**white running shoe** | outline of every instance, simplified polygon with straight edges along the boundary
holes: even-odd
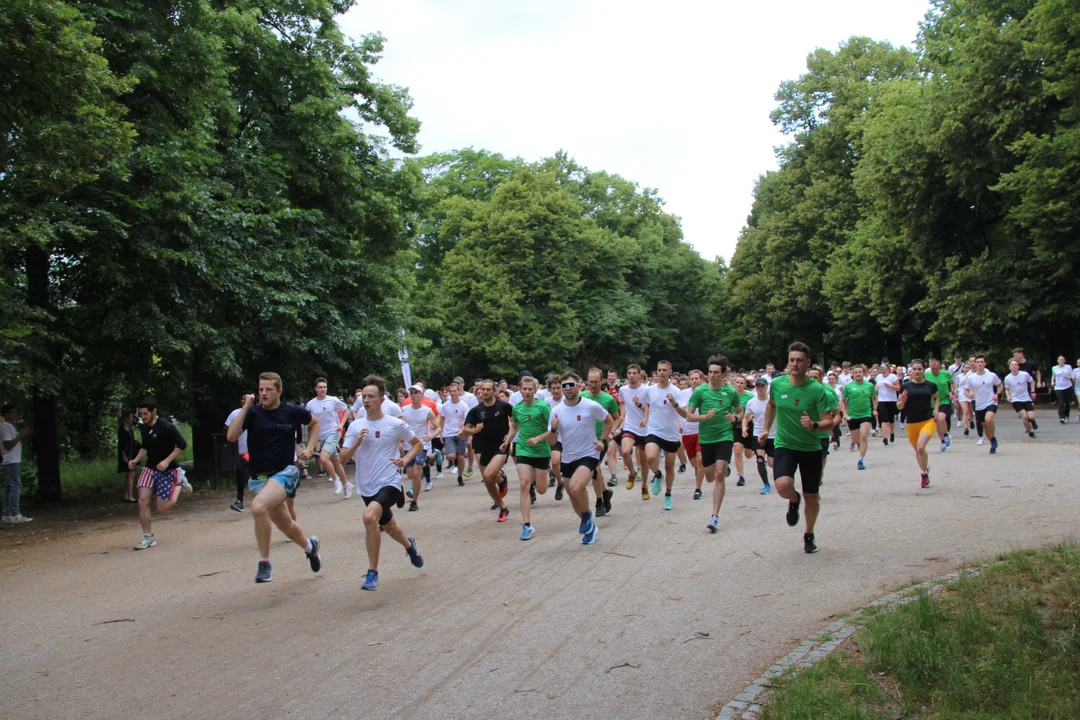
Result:
[[[180,486],[182,493],[192,493],[193,489],[186,477],[186,475],[182,468],[177,471],[177,481]]]
[[[977,445],[984,445],[985,438],[980,436],[977,442]]]
[[[334,485],[334,493],[337,495],[341,495],[343,491],[343,486],[339,479],[335,478],[333,481]]]
[[[351,499],[355,486],[351,482],[347,482],[345,486],[344,493],[344,499]]]
[[[24,524],[29,523],[33,521],[33,519],[20,514],[9,517],[9,524]]]
[[[427,481],[425,485],[425,491],[430,491],[432,488],[432,483],[431,481]]]
[[[435,476],[436,479],[440,479],[443,478],[444,474],[441,472],[437,472]]]

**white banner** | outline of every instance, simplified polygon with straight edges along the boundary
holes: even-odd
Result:
[[[411,376],[411,369],[409,363],[409,358],[407,349],[405,346],[405,332],[399,330],[399,337],[401,341],[401,348],[398,352],[404,383],[406,389],[410,388],[413,383]]]

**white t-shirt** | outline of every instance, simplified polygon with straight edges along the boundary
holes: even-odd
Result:
[[[1009,393],[1012,402],[1030,402],[1032,399],[1030,394],[1029,385],[1032,381],[1030,374],[1025,371],[1019,371],[1016,375],[1010,373],[1005,376],[1003,381]]]
[[[355,455],[356,476],[355,483],[360,495],[367,497],[375,496],[382,487],[395,486],[401,489],[399,468],[391,462],[392,458],[397,457],[399,442],[410,442],[416,435],[402,418],[385,416],[374,422],[365,418],[356,420],[350,425],[344,440],[344,448],[350,448],[355,445],[357,436],[362,429],[367,428],[368,433]]]
[[[463,427],[465,418],[470,408],[466,402],[459,396],[458,402],[448,401],[442,405],[441,413],[444,419],[443,432],[443,438],[456,437]]]
[[[22,442],[20,441],[15,447],[9,450],[5,449],[3,453],[3,459],[2,464],[4,465],[21,463]],[[9,441],[13,440],[17,437],[18,433],[14,426],[10,423],[4,421],[0,426],[0,440],[5,441]]]
[[[318,421],[320,430],[319,435],[320,441],[338,432],[337,428],[340,421],[339,413],[349,407],[338,398],[333,396],[328,396],[321,400],[314,398],[306,404],[306,408]]]
[[[955,377],[959,374],[963,364],[958,364],[954,363],[948,367],[948,371]]]
[[[422,404],[419,409],[414,409],[411,403],[402,409],[403,414],[402,418],[408,425],[415,435],[421,439],[425,450],[431,451],[431,443],[432,431],[428,426],[435,423],[435,415],[431,408]]]
[[[647,404],[647,394],[648,388],[644,385],[640,385],[635,389],[625,384],[618,391],[620,401],[625,413],[625,419],[623,425],[623,429],[635,435],[643,435],[645,431],[639,425],[644,417],[644,410],[635,404],[634,398],[638,399],[643,405]]]
[[[514,391],[510,396],[508,402],[511,406],[515,406],[523,401],[523,397],[520,391]]]
[[[1000,385],[1001,381],[996,374],[988,370],[981,376],[976,372],[970,373],[965,380],[964,387],[973,391],[974,397],[975,410],[983,410],[996,402],[994,387]]]
[[[243,455],[248,452],[247,441],[247,432],[245,429],[241,434],[237,441],[239,454]],[[226,429],[241,412],[243,408],[237,408],[229,414],[225,422]]]
[[[698,423],[689,421],[685,419],[680,418],[681,426],[681,435],[686,436],[698,435],[699,427]],[[680,391],[675,395],[681,407],[687,407],[694,390],[692,387]]]
[[[966,379],[969,373],[958,372],[953,374],[955,382],[954,385],[958,398],[958,402],[972,402],[962,391],[965,386]]]
[[[646,430],[646,435],[653,435],[668,442],[676,442],[680,441],[679,428],[680,416],[672,403],[668,399],[666,395],[670,394],[677,399],[678,387],[669,384],[666,388],[662,388],[657,385],[649,388],[646,397],[642,402],[649,405],[649,415]]]
[[[426,388],[424,392],[424,396],[429,399],[433,401],[437,406],[442,404],[441,399],[437,392],[430,388]]]
[[[898,378],[896,374],[891,373],[888,375],[879,375],[876,379],[876,389],[879,402],[896,402],[898,398],[897,391],[885,386],[888,384],[898,384]]]
[[[469,409],[476,407],[479,403],[478,398],[472,393],[467,391],[461,392],[461,398],[469,405]]]
[[[755,393],[755,397],[745,403],[745,410],[751,413],[753,425],[753,433],[754,437],[759,437],[764,427],[766,409],[768,404],[768,399],[762,400],[758,398]],[[777,423],[774,422],[769,434],[768,438],[775,438]]]
[[[852,381],[852,377],[850,374],[840,373],[838,376],[838,385],[841,389],[847,384]]]
[[[558,424],[557,436],[562,445],[562,463],[570,463],[586,457],[599,458],[599,452],[594,445],[597,440],[596,422],[605,420],[609,412],[597,402],[579,397],[579,402],[572,406],[561,403],[551,412],[551,425]]]
[[[1060,367],[1055,365],[1051,369],[1053,376],[1055,390],[1064,390],[1072,387],[1072,378],[1073,370],[1070,365],[1066,364]]]
[[[402,417],[402,411],[400,407],[388,397],[384,395],[381,405],[382,412],[386,415],[399,418]],[[365,418],[367,413],[363,406],[363,401],[362,396],[358,398],[350,409],[355,415],[357,420]]]
[[[548,401],[551,396],[551,392],[545,388],[540,388],[536,394],[536,398],[541,400]]]
[[[563,401],[563,397],[561,397],[557,400],[549,393],[548,397],[544,398],[545,402],[549,405],[552,410],[561,405]]]

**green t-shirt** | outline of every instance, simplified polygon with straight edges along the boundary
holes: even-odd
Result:
[[[802,451],[821,451],[821,445],[817,432],[802,426],[801,417],[805,412],[814,423],[830,414],[832,405],[828,395],[832,394],[835,403],[835,393],[815,380],[808,378],[803,385],[792,385],[790,375],[784,375],[773,380],[770,389],[771,401],[775,407],[777,433],[775,441],[776,447]]]
[[[687,405],[697,414],[705,414],[715,408],[716,414],[712,419],[699,421],[699,443],[708,444],[734,440],[732,423],[726,420],[727,413],[737,415],[742,406],[739,395],[733,387],[726,385],[717,390],[712,388],[706,383],[694,390]]]
[[[948,370],[943,368],[936,374],[927,369],[925,372],[925,377],[926,381],[933,383],[937,386],[937,391],[940,405],[944,405],[951,404],[951,399],[949,394],[953,376]]]
[[[837,395],[835,390],[829,385],[822,383],[822,384],[826,391],[826,397],[830,402],[830,413],[835,413],[839,406],[839,398]],[[831,436],[833,430],[829,429],[816,432],[819,438],[827,438]]]
[[[865,379],[860,383],[852,381],[845,385],[843,392],[843,397],[847,405],[847,413],[849,418],[853,419],[870,418],[872,414],[872,398],[875,393],[875,386]]]
[[[619,410],[619,406],[612,395],[606,392],[602,391],[597,395],[593,395],[587,391],[582,391],[580,396],[598,403],[611,415],[613,419],[617,417]],[[596,421],[596,433],[598,438],[602,437],[604,421]]]
[[[551,456],[551,448],[549,443],[545,441],[530,446],[527,441],[533,438],[547,433],[551,409],[547,402],[540,400],[535,400],[530,406],[522,402],[513,407],[512,414],[513,419],[519,426],[519,434],[516,445],[516,455],[523,457],[545,458]]]

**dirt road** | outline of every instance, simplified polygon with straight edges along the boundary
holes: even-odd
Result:
[[[0,532],[0,672],[0,704],[5,718],[327,718],[332,717],[483,718],[527,717],[706,718],[746,682],[837,613],[851,610],[912,579],[933,576],[1008,548],[1050,542],[1077,533],[1079,447],[1077,426],[1048,426],[1038,442],[1021,442],[1013,419],[1006,419],[998,457],[960,437],[945,455],[932,448],[933,487],[920,491],[911,449],[872,443],[866,471],[858,472],[846,446],[829,460],[815,557],[802,552],[801,530],[786,527],[782,499],[760,495],[756,474],[740,489],[731,477],[718,535],[707,534],[708,499],[694,502],[692,474],[677,478],[673,512],[618,485],[612,516],[600,520],[596,546],[581,546],[569,504],[543,495],[534,507],[535,539],[521,543],[516,495],[510,491],[511,521],[498,525],[476,475],[461,489],[448,476],[421,497],[422,511],[397,515],[416,538],[427,565],[416,571],[396,544],[385,542],[379,591],[359,591],[366,565],[359,502],[338,499],[324,480],[302,488],[297,502],[302,526],[322,539],[324,570],[313,576],[301,552],[274,533],[274,583],[254,585],[256,559],[251,517],[230,512],[223,496],[183,500],[176,513],[154,524],[159,546],[141,553],[130,550],[141,534],[133,511],[126,506],[113,518],[54,526],[37,523]]]

